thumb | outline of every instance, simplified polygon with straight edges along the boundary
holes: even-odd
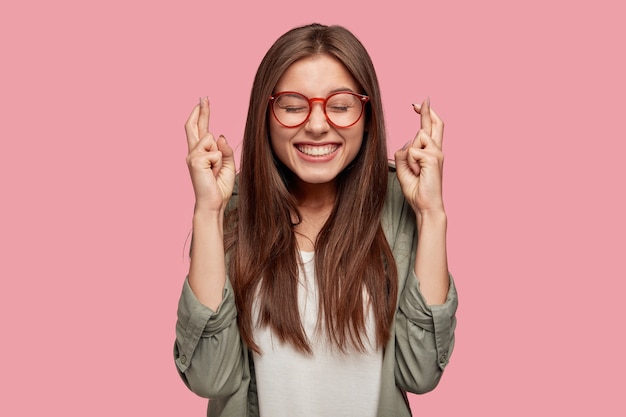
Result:
[[[420,163],[418,159],[414,153],[419,151],[418,149],[414,148],[410,148],[408,149],[407,150],[407,164],[412,171],[413,171],[414,175],[419,176],[421,171],[421,167]]]
[[[394,157],[396,164],[396,165],[405,164],[407,161],[408,154],[408,150],[407,148],[411,145],[411,141],[409,141],[399,150],[395,153]]]
[[[228,144],[225,137],[222,135],[218,138],[217,145],[219,150],[222,154],[222,165],[230,169],[235,170],[234,151]]]

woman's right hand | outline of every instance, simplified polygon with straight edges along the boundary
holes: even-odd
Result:
[[[207,96],[200,99],[200,104],[195,106],[185,125],[189,153],[186,159],[194,190],[196,202],[196,210],[200,208],[204,210],[219,211],[225,207],[232,194],[235,182],[236,170],[233,151],[227,143],[225,137],[220,135],[217,141],[209,131],[210,107]]]

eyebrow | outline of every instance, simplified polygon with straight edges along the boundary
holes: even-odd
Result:
[[[330,94],[332,94],[338,92],[354,92],[351,88],[345,87],[341,87],[336,89],[331,90]]]

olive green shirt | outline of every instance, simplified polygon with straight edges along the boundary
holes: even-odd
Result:
[[[411,415],[406,393],[425,393],[436,387],[449,360],[454,346],[455,313],[458,305],[456,290],[452,278],[446,302],[441,305],[428,306],[419,290],[419,281],[414,272],[417,237],[415,214],[405,200],[394,172],[390,172],[388,190],[382,218],[382,226],[396,260],[399,279],[397,309],[389,340],[384,351],[378,411],[378,417],[407,417]],[[174,352],[175,362],[179,373],[185,384],[198,395],[210,399],[207,413],[208,417],[259,417],[259,413],[252,356],[240,337],[236,318],[237,314],[231,284],[227,279],[222,301],[216,312],[199,303],[185,279],[179,303]]]

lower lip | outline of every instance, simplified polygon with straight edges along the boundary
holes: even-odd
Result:
[[[337,155],[338,151],[341,147],[339,145],[334,151],[328,154],[320,156],[314,156],[306,154],[302,152],[296,147],[295,148],[297,152],[297,153],[302,160],[309,162],[327,162],[331,160]]]

